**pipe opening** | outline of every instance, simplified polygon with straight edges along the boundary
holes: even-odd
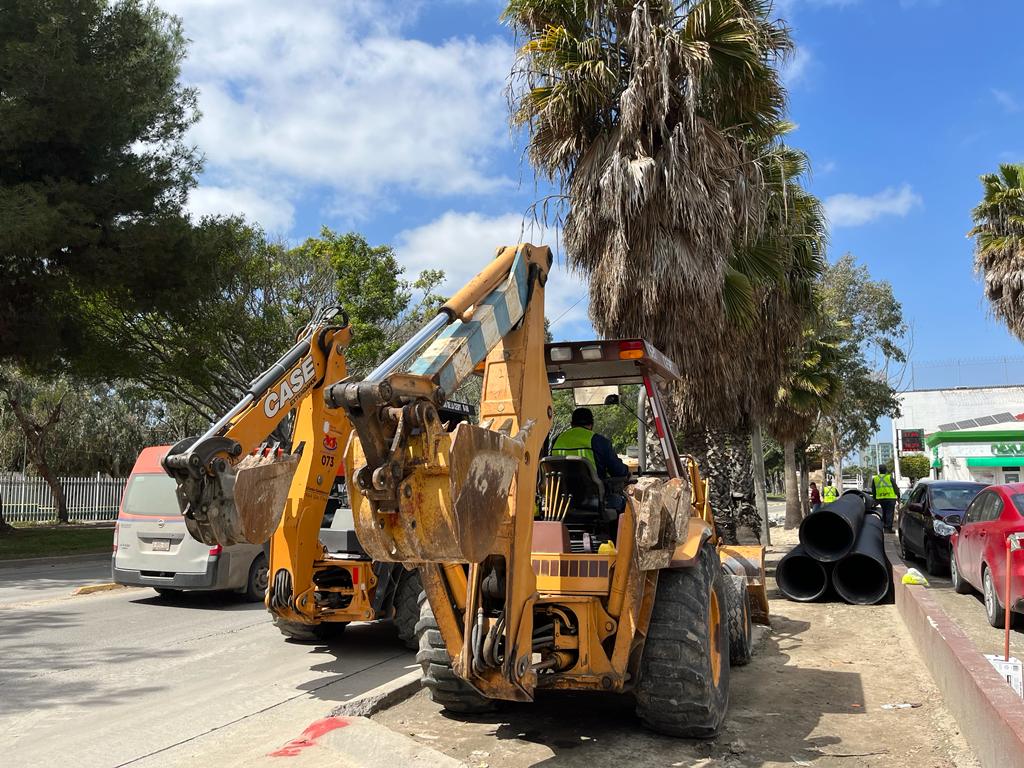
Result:
[[[810,557],[800,554],[787,556],[780,561],[776,570],[776,582],[781,592],[787,597],[795,601],[806,602],[815,600],[823,596],[828,586],[828,576],[825,567],[820,563]]]
[[[817,512],[807,517],[801,525],[800,538],[808,554],[816,559],[829,562],[839,560],[853,548],[855,541],[854,531],[846,520],[840,516],[827,512]]]
[[[833,574],[833,583],[840,596],[849,603],[860,605],[872,605],[878,603],[888,594],[889,584],[889,569],[872,556],[855,552],[846,557],[836,565]]]

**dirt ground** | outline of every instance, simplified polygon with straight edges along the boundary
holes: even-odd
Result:
[[[457,717],[444,715],[424,692],[374,717],[377,721],[478,768],[524,768],[528,766],[705,766],[740,767],[808,766],[834,768],[976,768],[977,763],[914,648],[893,606],[855,607],[837,603],[801,604],[784,600],[769,582],[773,626],[764,632],[752,664],[732,671],[729,715],[719,738],[707,742],[672,739],[654,734],[642,728],[627,697],[549,694],[530,704],[504,706],[497,714],[479,717]],[[775,564],[795,541],[795,533],[774,529],[769,561],[770,576]],[[914,703],[914,708],[885,710],[883,704]]]

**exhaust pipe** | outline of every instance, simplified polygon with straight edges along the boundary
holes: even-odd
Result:
[[[882,522],[876,515],[870,514],[864,517],[863,525],[852,552],[836,564],[832,574],[833,584],[837,592],[846,602],[857,605],[873,605],[882,601],[889,592],[891,581],[891,568],[884,553],[883,532]]]
[[[865,515],[865,504],[863,496],[855,492],[846,492],[838,499],[806,517],[802,522],[799,529],[799,539],[809,556],[822,562],[835,562],[843,558],[853,550]]]
[[[810,602],[820,599],[826,593],[829,582],[828,567],[810,556],[803,545],[798,545],[782,558],[776,567],[775,579],[780,591],[789,599],[800,602]]]

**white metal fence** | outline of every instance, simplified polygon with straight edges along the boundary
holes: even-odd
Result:
[[[118,508],[127,478],[113,478],[97,475],[93,477],[63,477],[59,479],[65,495],[70,521],[103,521],[116,519]],[[0,474],[0,491],[5,519],[9,522],[46,522],[57,521],[57,512],[52,493],[47,483],[40,477],[11,474]]]

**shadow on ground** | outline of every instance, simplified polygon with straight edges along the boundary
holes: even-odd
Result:
[[[463,745],[451,754],[474,764],[470,742],[477,736],[484,751],[490,739],[489,755],[481,759],[493,765],[589,766],[622,764],[635,768],[659,766],[758,766],[779,762],[791,765],[796,759],[810,764],[831,754],[828,748],[838,742],[838,738],[812,736],[822,716],[830,713],[863,714],[864,696],[859,673],[787,666],[792,651],[799,647],[809,624],[778,614],[772,618],[773,634],[760,645],[751,665],[731,670],[730,706],[725,727],[716,739],[705,741],[675,739],[648,731],[636,716],[631,697],[580,693],[541,692],[532,704],[505,703],[496,713],[471,717],[440,713],[431,719],[446,718],[449,726],[434,724],[434,733],[445,735],[434,746],[448,752],[444,745],[454,740]],[[525,760],[520,742],[542,745],[555,754],[532,761]],[[397,727],[417,728],[424,724],[417,720],[407,720]],[[424,698],[418,706],[437,712],[436,706]],[[795,706],[800,702],[812,701],[812,706]]]

